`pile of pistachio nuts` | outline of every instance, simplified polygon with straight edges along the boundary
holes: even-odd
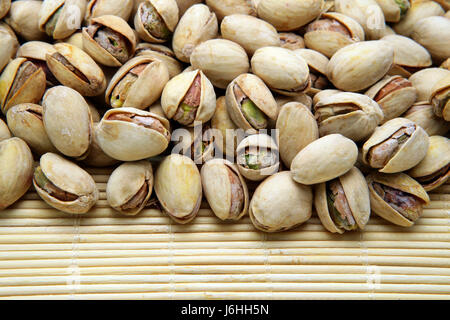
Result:
[[[364,229],[372,213],[396,225],[408,227],[416,223],[430,199],[427,192],[444,184],[449,177],[450,149],[450,6],[449,0],[205,0],[68,0],[20,1],[0,0],[0,210],[10,207],[31,188],[50,206],[69,214],[87,214],[99,200],[99,191],[87,168],[113,168],[106,189],[107,203],[123,215],[136,215],[144,209],[157,207],[179,224],[193,221],[205,199],[218,219],[237,221],[248,214],[257,229],[267,232],[287,231],[307,221],[315,211],[326,229],[333,233]]]

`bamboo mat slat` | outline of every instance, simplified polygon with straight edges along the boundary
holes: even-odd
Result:
[[[203,202],[198,216],[190,225],[177,225],[159,210],[149,209],[134,217],[121,216],[109,207],[106,200],[106,185],[111,169],[90,169],[100,190],[100,199],[95,208],[85,216],[75,217],[58,212],[47,205],[31,190],[17,203],[0,213],[0,299],[446,299],[450,299],[450,183],[442,186],[430,194],[431,203],[425,207],[422,218],[411,228],[406,229],[392,225],[373,214],[369,223],[364,231],[335,235],[325,231],[316,215],[296,230],[282,233],[267,234],[256,231],[248,217],[233,223],[220,221],[208,208],[207,203]]]

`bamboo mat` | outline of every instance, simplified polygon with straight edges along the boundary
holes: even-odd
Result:
[[[105,190],[110,169],[93,169],[92,172],[100,190],[100,199],[94,210],[82,217],[71,217],[50,208],[31,190],[22,200],[0,214],[0,299],[450,299],[450,183],[429,194],[432,201],[425,209],[422,217],[414,227],[407,229],[394,226],[373,215],[365,231],[334,235],[325,231],[316,215],[301,227],[291,232],[267,234],[255,230],[248,217],[234,223],[222,222],[204,205],[197,218],[190,225],[177,225],[158,210],[149,209],[134,217],[121,216],[107,206]]]

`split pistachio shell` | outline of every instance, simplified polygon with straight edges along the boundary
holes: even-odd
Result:
[[[189,158],[185,156],[177,154],[171,154],[163,160],[156,171],[154,188],[158,199],[163,209],[172,219],[178,223],[185,224],[190,222],[196,217],[199,210],[202,198],[202,188],[200,172],[194,162]]]
[[[111,175],[108,181],[106,189],[106,195],[108,203],[115,210],[125,215],[136,215],[144,208],[152,193],[153,187],[153,172],[151,164],[146,159],[138,162],[131,162],[125,163],[116,168]]]
[[[136,56],[146,56],[150,57],[154,59],[158,59],[165,63],[169,73],[169,77],[172,78],[182,72],[182,67],[179,61],[175,57],[174,52],[169,48],[162,45],[157,44],[145,43],[140,43],[136,48]]]
[[[249,196],[247,186],[245,181],[239,172],[235,164],[223,159],[214,159],[207,162],[202,166],[201,173],[202,184],[205,196],[214,214],[222,220],[239,220],[248,212]]]
[[[202,70],[215,87],[225,89],[231,81],[241,74],[248,72],[250,66],[248,57],[244,49],[236,43],[225,39],[214,39],[203,42],[194,49],[190,57],[190,61],[193,67]]]
[[[305,42],[302,36],[296,34],[292,32],[290,33],[279,33],[280,45],[283,48],[294,50],[305,48]]]
[[[323,90],[314,95],[314,97],[312,100],[312,105],[314,106],[321,100],[337,93],[343,92],[343,91],[336,89],[327,89]]]
[[[5,22],[9,24],[16,34],[22,38],[27,41],[38,40],[42,40],[46,39],[46,34],[38,29],[39,17],[39,13],[42,7],[43,3],[42,1],[14,1],[11,5],[8,15],[4,18]]]
[[[43,121],[43,111],[41,105],[32,104],[26,103],[28,104],[20,104],[13,107],[7,112],[7,122],[14,136],[21,138],[28,144],[33,151],[39,155],[49,152],[57,153],[57,149],[53,145],[50,140],[45,129]]]
[[[288,169],[290,168],[293,160],[300,151],[312,142],[319,138],[319,132],[316,120],[308,107],[298,102],[290,102],[283,106],[280,111],[276,124],[276,127],[279,131],[279,150],[281,159]]]
[[[413,87],[411,82],[400,76],[386,76],[369,89],[365,94],[376,102],[381,108],[384,115],[383,123],[394,118],[398,117],[411,107],[417,99],[417,90]]]
[[[211,124],[212,128],[219,131],[220,133],[215,139],[215,144],[225,156],[230,157],[235,155],[235,151],[237,146],[237,140],[235,134],[235,130],[238,128],[229,115],[226,104],[226,100],[224,96],[217,98],[216,105],[216,109],[214,114],[211,120]]]
[[[16,36],[14,32],[6,23],[0,22],[0,46],[3,50],[0,50],[0,73],[3,69],[15,55],[19,47],[19,43]]]
[[[271,24],[280,31],[289,31],[298,29],[318,17],[321,12],[323,0],[309,0],[305,1],[287,0],[261,0],[257,7],[258,16]]]
[[[218,22],[215,14],[211,12],[209,7],[203,4],[196,4],[189,8],[181,18],[176,28],[173,36],[172,45],[174,51],[177,58],[183,62],[190,62],[190,57],[196,46],[205,41],[216,38],[218,34]]]
[[[336,52],[330,60],[327,67],[327,71],[328,79],[338,88],[345,91],[359,91],[369,87],[374,84],[386,75],[392,65],[394,57],[394,51],[392,47],[385,42],[379,41],[371,41],[359,42],[345,47]]]
[[[371,208],[377,215],[394,224],[405,227],[409,227],[413,225],[415,221],[419,218],[422,212],[422,206],[429,203],[430,199],[423,187],[419,183],[409,176],[403,173],[389,174],[371,173],[366,178],[369,188]],[[392,203],[387,202],[382,194],[387,192],[391,195]],[[404,210],[403,214],[398,210]]]
[[[108,156],[121,161],[134,161],[141,160],[161,154],[168,146],[170,139],[170,126],[168,120],[158,115],[145,111],[133,108],[118,108],[108,110],[103,117],[96,132],[96,140],[100,147]]]
[[[272,89],[278,93],[291,96],[292,95],[296,95],[304,91],[308,90],[311,84],[310,82],[309,69],[305,60],[291,50],[278,47],[265,47],[257,50],[251,60],[252,72],[258,76]]]
[[[405,15],[407,11],[410,7],[410,2],[407,0],[376,0],[376,1],[381,8],[384,14],[385,20],[388,22],[399,22],[404,15]]]
[[[442,117],[445,121],[450,121],[450,75],[448,75],[435,84],[432,90],[431,96],[430,100],[433,106],[434,111],[437,116]]]
[[[33,170],[33,157],[29,148],[25,142],[19,138],[16,137],[0,141],[0,210],[2,210],[14,203],[25,194],[31,185]]]
[[[429,139],[430,144],[425,158],[415,167],[408,172],[410,176],[418,181],[423,186],[426,191],[430,191],[444,184],[449,179],[450,175],[449,164],[450,166],[450,141],[448,138],[440,136],[431,136]]]
[[[330,134],[312,142],[298,153],[293,160],[291,166],[291,171],[292,177],[296,182],[308,185],[329,181],[346,173],[353,167],[357,159],[358,153],[358,149],[355,143],[351,140],[339,134]]]
[[[94,122],[94,133],[92,136],[92,140],[89,152],[87,156],[83,161],[83,163],[89,166],[96,167],[107,167],[112,166],[120,162],[119,161],[108,156],[100,147],[97,142],[96,133],[99,126],[99,122]]]
[[[4,17],[8,12],[10,8],[11,4],[11,0],[1,0],[0,3],[0,19]]]
[[[417,72],[412,75],[409,80],[417,90],[418,95],[417,100],[418,102],[425,101],[430,101],[433,89],[434,86],[442,79],[450,75],[450,71],[445,69],[439,68],[428,68]]]
[[[227,16],[237,14],[252,16],[256,16],[256,8],[251,1],[245,0],[206,0],[206,4],[214,11],[220,22]]]
[[[424,129],[429,136],[438,135],[445,135],[450,129],[450,123],[441,118],[437,117],[433,110],[433,106],[428,102],[424,101],[415,103],[407,112],[403,114],[403,117],[408,119],[414,122],[418,125]]]
[[[16,58],[7,65],[0,77],[0,105],[4,115],[13,106],[22,103],[37,103],[42,97],[45,91],[46,85],[46,77],[43,70],[30,61],[24,58]]]
[[[311,217],[312,213],[313,194],[311,187],[296,183],[292,180],[289,172],[285,171],[276,174],[263,181],[257,188],[250,202],[249,213],[252,222],[257,229],[266,232],[278,232],[292,229],[307,221]]]
[[[214,137],[211,133],[209,125],[202,125],[194,127],[181,128],[176,131],[177,135],[176,136],[177,143],[171,153],[175,153],[175,149],[176,150],[180,151],[176,153],[182,154],[191,158],[197,164],[202,164],[206,162],[214,157]]]
[[[270,90],[260,78],[252,74],[247,73],[239,76],[228,85],[226,93],[226,101],[228,113],[235,124],[242,129],[255,133],[260,129],[267,129],[268,118],[275,120],[277,116],[277,104]]]
[[[60,83],[76,90],[84,96],[97,96],[103,93],[106,87],[106,81],[105,76],[102,70],[89,55],[79,48],[69,44],[63,43],[56,43],[53,48],[58,52],[51,54],[47,54],[47,64],[50,70]]]
[[[91,19],[102,16],[107,15],[112,15],[117,16],[127,21],[131,14],[133,8],[133,4],[134,0],[90,0],[87,5],[86,10],[85,19],[89,24],[91,21]]]
[[[161,98],[161,105],[168,119],[173,119],[185,125],[193,126],[195,122],[207,122],[212,118],[216,105],[216,97],[213,86],[207,77],[199,69],[194,71],[184,72],[171,79],[164,88]]]
[[[427,134],[422,128],[406,118],[396,118],[388,121],[376,129],[372,136],[367,140],[363,147],[363,161],[367,164],[384,173],[395,173],[404,171],[412,168],[418,164],[425,156],[429,145],[429,139]]]
[[[176,0],[179,10],[179,16],[182,17],[187,10],[192,6],[203,2],[203,0]],[[135,2],[137,1],[139,0],[135,0]],[[225,1],[220,1],[223,2]]]
[[[0,141],[2,141],[11,138],[11,133],[8,127],[3,120],[0,119]]]
[[[159,99],[164,87],[169,80],[169,73],[167,67],[164,62],[154,58],[146,56],[140,56],[130,60],[121,67],[112,78],[106,90],[105,95],[106,103],[114,108],[123,107],[130,107],[140,109],[145,109]]]
[[[70,88],[62,86],[57,86],[48,90],[43,98],[42,107],[43,122],[49,138],[53,145],[63,154],[70,157],[81,159],[86,157],[92,141],[93,125],[89,107],[84,98],[76,91]]]
[[[315,186],[315,193],[314,202],[317,213],[324,227],[330,232],[342,234],[347,230],[354,230],[357,228],[363,229],[369,220],[370,216],[370,199],[368,186],[363,174],[354,166],[352,169],[332,182],[337,190],[330,190],[330,183],[322,183]],[[333,199],[329,199],[331,192],[338,195]],[[334,209],[335,213],[329,211]]]
[[[326,76],[327,67],[329,60],[326,56],[314,50],[308,49],[299,49],[294,51],[297,54],[301,57],[307,62],[310,72],[311,84],[311,88],[305,93],[312,95],[314,95],[323,90],[329,87],[329,82]]]
[[[66,213],[75,214],[83,214],[88,212],[95,204],[100,196],[94,180],[91,175],[77,165],[54,153],[45,153],[40,160],[40,164],[35,170],[33,184],[38,194],[46,203],[55,208]]]

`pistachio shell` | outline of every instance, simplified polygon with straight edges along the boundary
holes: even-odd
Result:
[[[435,114],[440,117],[444,118],[445,121],[450,121],[450,74],[443,78],[433,86],[431,95],[430,100],[433,106]]]
[[[11,138],[11,132],[10,132],[8,127],[3,120],[0,119],[0,141],[2,141]]]
[[[417,90],[418,98],[417,96],[417,101],[430,101],[431,96],[434,85],[446,76],[450,75],[450,71],[445,69],[439,68],[428,68],[417,72],[412,75],[409,80]]]
[[[401,1],[397,0],[376,0],[382,10],[384,14],[385,20],[388,22],[399,22],[400,20],[404,15],[410,7],[410,5],[409,1],[405,0]]]
[[[133,8],[133,4],[134,0],[90,0],[87,5],[86,9],[85,20],[90,24],[91,19],[105,15],[112,15],[117,16],[127,21],[131,14]]]
[[[8,12],[10,8],[11,4],[11,0],[4,0],[0,1],[0,19],[4,17]]]
[[[424,129],[429,136],[438,135],[445,135],[450,129],[450,123],[445,121],[445,120],[436,116],[433,110],[433,106],[427,102],[417,102],[402,116],[414,122],[418,125]]]
[[[50,53],[50,55],[56,52],[52,44],[46,42],[40,41],[28,41],[21,45],[17,51],[16,57],[29,58],[39,60],[46,61],[46,55]]]
[[[446,59],[441,65],[440,68],[443,68],[447,70],[450,70],[450,58]]]
[[[216,109],[214,114],[211,120],[211,124],[212,128],[218,131],[217,135],[214,142],[216,146],[220,149],[221,153],[229,157],[234,156],[237,145],[237,141],[234,132],[238,127],[234,123],[229,115],[226,105],[226,100],[224,96],[217,98],[216,105]]]
[[[212,138],[209,134],[210,133],[208,125],[204,126],[200,125],[199,126],[184,128],[177,129],[176,134],[176,141],[178,141],[175,146],[172,150],[172,154],[176,152],[175,149],[180,151],[176,153],[179,153],[189,157],[198,165],[202,164],[208,161],[213,158],[214,154],[214,144]]]
[[[83,163],[89,166],[94,167],[107,167],[112,166],[120,162],[119,161],[108,156],[100,147],[97,142],[96,135],[96,131],[98,130],[99,124],[98,122],[94,122],[94,133],[92,136],[92,140],[90,149],[87,158],[83,159]]]
[[[256,8],[250,1],[244,0],[206,0],[206,4],[214,11],[220,21],[227,16],[237,14],[247,15],[252,16],[256,16]]]
[[[176,0],[179,10],[179,16],[182,17],[187,10],[192,6],[203,2],[203,0]],[[223,2],[222,0],[221,2]]]
[[[327,89],[323,90],[314,95],[313,102],[312,100],[312,105],[314,106],[321,100],[337,93],[343,92],[343,91],[336,89]]]
[[[165,63],[168,69],[169,73],[169,78],[172,78],[182,72],[182,67],[179,61],[175,57],[174,52],[169,48],[162,45],[146,43],[140,43],[136,48],[136,56],[148,56],[154,59],[158,59]]]
[[[38,40],[42,40],[46,39],[45,33],[41,32],[38,27],[39,17],[39,13],[43,4],[43,1],[15,1],[11,3],[11,7],[8,14],[4,19],[6,23],[8,23],[15,32],[15,33],[26,41]]]
[[[312,214],[312,208],[313,196],[311,187],[296,183],[292,180],[289,172],[285,171],[276,174],[268,178],[258,186],[250,202],[249,213],[252,222],[257,229],[267,232],[276,232],[289,230],[295,228],[309,219]]]
[[[296,34],[292,32],[288,33],[279,33],[280,45],[283,48],[294,50],[305,48],[305,42],[302,36]]]
[[[291,164],[291,171],[292,177],[296,182],[308,185],[315,184],[331,180],[344,174],[353,167],[357,159],[358,153],[358,149],[355,143],[351,140],[339,134],[330,134],[312,142],[298,153],[293,160]]]
[[[14,32],[6,23],[0,22],[0,46],[3,50],[0,50],[0,73],[3,69],[15,55],[19,45],[17,38]]]

